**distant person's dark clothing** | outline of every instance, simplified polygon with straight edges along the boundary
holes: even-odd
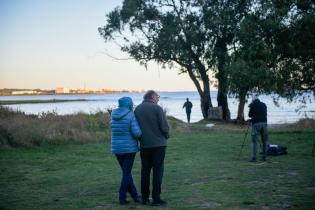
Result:
[[[191,110],[192,110],[193,105],[189,100],[188,98],[187,101],[184,103],[183,108],[185,108],[187,117],[187,122],[190,123]]]
[[[136,154],[138,151],[138,144],[137,140],[142,134],[140,127],[132,110],[133,104],[131,98],[127,97],[123,97],[119,99],[119,108],[112,111],[111,118],[111,150],[113,154],[115,154],[122,171],[122,175],[119,192],[119,200],[120,204],[127,204],[126,195],[128,191],[135,202],[139,202],[138,194],[135,186],[133,180],[131,172]]]
[[[267,123],[267,106],[262,102],[258,99],[255,99],[249,106],[249,112],[248,116],[251,118],[251,122],[252,124],[259,123]]]
[[[265,161],[266,159],[266,154],[268,138],[267,121],[267,106],[262,102],[258,99],[255,99],[249,106],[249,113],[248,115],[251,119],[252,127],[251,131],[252,139],[252,152],[251,161],[255,162],[256,160],[257,146],[258,135],[262,136],[261,137],[262,143],[262,160]]]
[[[164,168],[164,161],[167,143],[167,139],[169,138],[169,128],[165,113],[164,113],[162,108],[157,104],[159,96],[154,92],[153,99],[145,99],[141,104],[136,107],[135,112],[136,118],[137,118],[142,131],[142,136],[140,142],[140,152],[142,168],[141,169],[141,186],[142,200],[143,204],[149,204],[150,186],[150,173],[153,169],[153,182],[152,197],[153,201],[152,205],[163,205],[167,203],[160,198],[162,181]]]

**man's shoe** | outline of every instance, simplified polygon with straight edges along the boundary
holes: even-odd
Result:
[[[257,162],[256,159],[257,158],[252,158],[248,161],[251,162]]]
[[[161,199],[157,200],[155,200],[152,202],[152,206],[158,206],[167,205],[167,202]]]
[[[129,201],[127,200],[121,200],[119,201],[120,205],[125,205],[129,203]]]
[[[149,205],[150,204],[150,200],[148,199],[143,199],[142,197],[142,202],[140,202],[144,205]]]
[[[133,197],[134,202],[136,203],[140,203],[140,201],[141,201],[139,196],[135,196],[137,197]]]

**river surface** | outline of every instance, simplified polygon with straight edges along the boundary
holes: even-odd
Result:
[[[117,102],[120,97],[127,96],[131,97],[136,105],[142,102],[143,93],[118,93],[116,94],[107,94],[59,95],[43,95],[21,96],[0,96],[0,100],[49,100],[54,99],[69,100],[84,99],[84,101],[77,101],[54,103],[23,104],[5,105],[15,110],[19,110],[29,114],[39,114],[43,112],[49,112],[54,111],[61,115],[81,112],[88,113],[94,113],[98,111],[106,111],[107,108],[113,108],[117,107]],[[310,95],[310,99],[306,104],[298,103],[289,103],[285,98],[280,98],[279,102],[279,106],[276,106],[271,95],[262,95],[258,98],[268,106],[268,123],[272,124],[291,123],[295,122],[302,118],[315,118],[315,107],[314,96]],[[160,92],[160,98],[159,105],[166,109],[168,115],[171,115],[181,120],[186,121],[186,117],[185,110],[181,108],[188,97],[193,104],[191,122],[195,122],[202,119],[202,115],[200,107],[200,98],[198,92]],[[229,97],[228,100],[231,113],[231,119],[236,118],[237,112],[238,100],[233,97]],[[217,91],[211,91],[211,98],[213,106],[217,106]],[[248,111],[248,104],[252,101],[249,99],[245,106],[245,118],[248,119],[247,115]]]

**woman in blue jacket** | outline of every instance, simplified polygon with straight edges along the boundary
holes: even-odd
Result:
[[[126,196],[128,191],[135,202],[139,202],[139,196],[135,187],[131,173],[136,153],[139,151],[137,139],[142,135],[142,133],[138,123],[132,110],[133,106],[132,98],[128,97],[123,97],[119,99],[119,107],[116,109],[114,109],[111,115],[111,128],[112,132],[111,141],[111,150],[113,154],[115,154],[120,166],[122,170],[122,175],[120,188],[119,193],[119,201],[121,205],[128,203]]]

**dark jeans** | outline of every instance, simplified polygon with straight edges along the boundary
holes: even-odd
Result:
[[[266,158],[266,153],[268,138],[267,123],[256,123],[252,125],[252,129],[251,133],[252,137],[252,159],[256,159],[257,148],[257,144],[258,136],[259,134],[261,136],[262,144],[262,154],[263,158]]]
[[[191,111],[186,111],[187,118],[188,124],[190,121]]]
[[[152,196],[153,200],[158,201],[160,200],[161,187],[164,168],[164,160],[166,148],[165,146],[161,147],[147,148],[142,148],[140,152],[141,158],[142,167],[141,172],[141,188],[142,198],[143,200],[147,200],[149,199],[150,189],[150,173],[152,168],[153,170],[153,185]]]
[[[119,193],[119,200],[123,201],[126,200],[126,194],[128,191],[133,198],[139,197],[135,186],[133,182],[132,174],[131,173],[135,157],[136,153],[129,153],[125,154],[116,154],[116,157],[122,170],[122,175],[120,188]]]

